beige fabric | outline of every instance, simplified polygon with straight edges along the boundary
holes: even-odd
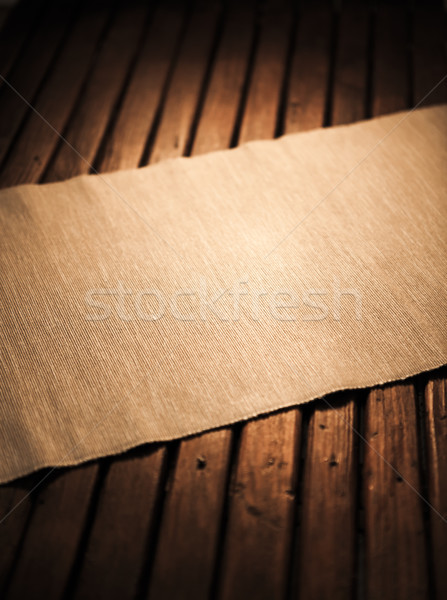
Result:
[[[60,184],[19,186],[0,192],[2,344],[0,426],[0,481],[6,481],[47,465],[65,465],[120,451],[141,443],[179,437],[310,400],[336,390],[369,386],[402,378],[446,364],[446,152],[447,112],[444,106],[384,117],[360,124],[287,136],[275,141],[253,142],[236,149],[189,159],[177,159],[146,168],[100,176],[83,176]],[[220,290],[228,290],[213,303]]]

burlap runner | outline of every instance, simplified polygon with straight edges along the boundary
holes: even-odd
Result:
[[[179,437],[310,400],[336,390],[364,387],[402,378],[446,364],[446,221],[447,108],[436,107],[380,118],[360,124],[287,136],[275,141],[253,142],[236,149],[103,176],[84,176],[59,184],[21,186],[0,191],[1,253],[1,326],[0,481],[6,481],[47,465],[66,465],[121,451],[140,443]]]

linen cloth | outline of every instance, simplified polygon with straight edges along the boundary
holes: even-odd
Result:
[[[368,387],[403,378],[446,364],[446,219],[447,107],[437,106],[349,125],[245,144],[238,148],[192,158],[175,159],[137,170],[78,177],[63,183],[20,186],[0,191],[1,263],[1,316],[0,481],[4,482],[45,466],[68,465],[121,451],[142,443],[180,437],[302,403],[340,389]]]

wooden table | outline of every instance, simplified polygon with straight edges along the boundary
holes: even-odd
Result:
[[[44,471],[0,488],[0,517],[12,511],[0,526],[0,597],[7,599],[59,598],[248,599],[447,598],[447,434],[446,369],[395,385],[334,395],[321,401],[183,440],[143,446],[117,458],[106,458],[72,469],[57,470],[40,483]],[[340,11],[324,3],[283,4],[242,2],[149,5],[133,1],[21,0],[0,31],[0,71],[23,98],[4,83],[0,89],[0,173],[2,185],[60,180],[82,173],[135,167],[172,157],[227,148],[251,140],[354,121],[423,104],[447,101],[446,82],[431,90],[447,72],[445,49],[445,14],[436,7],[345,5]]]

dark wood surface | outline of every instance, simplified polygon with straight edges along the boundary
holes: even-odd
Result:
[[[101,459],[72,469],[42,471],[0,488],[0,598],[141,599],[211,598],[394,599],[447,598],[447,430],[446,369],[401,383],[358,392],[339,393],[306,405],[183,440],[143,446],[121,456]],[[134,0],[44,1],[23,0],[7,17],[0,31],[0,72],[22,97],[3,82],[0,86],[0,185],[63,180],[76,174],[136,167],[173,157],[228,148],[247,141],[355,121],[408,108],[447,101],[447,81],[430,90],[447,74],[445,47],[445,14],[440,6],[409,3],[363,4],[311,2],[161,2],[157,5]]]

